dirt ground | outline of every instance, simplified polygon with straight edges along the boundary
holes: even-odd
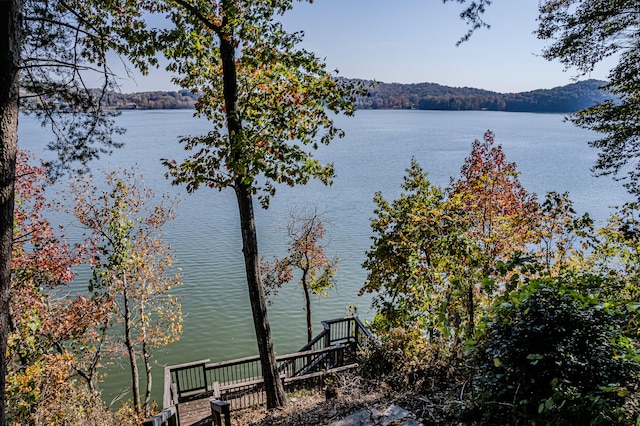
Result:
[[[386,384],[367,381],[355,375],[336,376],[335,385],[321,391],[300,391],[289,396],[289,403],[287,407],[276,411],[268,412],[264,409],[249,410],[235,413],[232,418],[232,425],[255,426],[293,426],[326,425],[344,418],[353,413],[363,409],[387,407],[391,404],[396,404],[412,412],[417,420],[425,425],[446,424],[443,418],[438,418],[436,406],[425,396],[403,394],[397,393]]]

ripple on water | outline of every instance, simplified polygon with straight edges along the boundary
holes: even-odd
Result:
[[[290,209],[316,205],[320,211],[326,211],[330,223],[326,231],[336,256],[342,259],[335,289],[327,299],[313,298],[314,323],[319,326],[319,320],[343,316],[347,304],[356,304],[364,318],[370,318],[370,294],[360,299],[356,294],[367,276],[361,265],[371,241],[370,219],[374,213],[373,194],[379,190],[388,201],[398,196],[405,171],[414,156],[437,186],[447,186],[451,176],[457,177],[474,139],[480,139],[488,128],[495,132],[496,142],[502,144],[508,160],[517,162],[521,180],[527,189],[543,196],[546,191],[569,192],[578,212],[589,211],[596,220],[608,216],[608,206],[631,200],[620,184],[604,178],[594,178],[589,171],[595,159],[595,152],[585,145],[594,135],[562,121],[562,115],[479,112],[405,111],[358,111],[353,119],[338,117],[336,123],[346,131],[347,137],[317,151],[319,160],[334,162],[337,175],[330,189],[312,181],[304,187],[280,188],[267,212],[255,207],[261,254],[282,256],[287,250],[283,230]],[[158,364],[177,363],[206,358],[216,361],[255,354],[256,346],[245,281],[236,201],[232,191],[217,191],[203,188],[188,196],[184,187],[170,186],[159,158],[184,158],[184,152],[177,142],[179,136],[204,134],[211,128],[206,121],[194,119],[191,111],[127,111],[117,118],[119,124],[129,129],[122,139],[127,145],[99,165],[104,168],[119,166],[128,167],[136,161],[147,183],[159,193],[168,192],[184,199],[177,209],[177,219],[166,226],[165,240],[171,244],[176,255],[175,266],[182,269],[184,285],[179,291],[183,296],[184,332],[181,340],[157,354]],[[301,291],[294,284],[277,297],[269,308],[276,350],[280,353],[297,350],[305,341],[304,314]],[[45,159],[51,159],[51,154],[43,151],[42,143],[51,137],[30,117],[20,116],[20,145]],[[116,393],[129,381],[125,368],[115,368],[104,386],[108,393]],[[80,292],[86,285],[87,271],[80,273],[73,289]],[[161,382],[162,372],[159,367],[154,375],[156,385]],[[159,399],[161,386],[155,385],[154,398]]]

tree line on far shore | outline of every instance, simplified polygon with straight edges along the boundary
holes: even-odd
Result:
[[[608,99],[613,99],[611,95],[600,89],[606,82],[591,79],[555,88],[516,93],[502,93],[472,88],[449,87],[433,83],[404,84],[398,83],[382,83],[360,80],[352,80],[369,87],[369,96],[357,98],[357,109],[406,109],[429,110],[479,110],[521,112],[575,112]],[[119,109],[193,109],[199,96],[186,90],[178,91],[161,91],[130,93],[109,92],[105,100],[107,106]]]
[[[479,110],[521,112],[574,112],[613,97],[600,89],[606,82],[591,79],[559,87],[516,93],[502,93],[467,87],[450,87],[432,83],[407,84],[391,83],[375,83],[370,89],[369,97],[358,99],[358,109],[407,109],[430,110]]]

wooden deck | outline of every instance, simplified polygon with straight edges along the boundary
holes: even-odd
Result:
[[[188,426],[212,425],[210,401],[212,397],[209,396],[187,402],[178,403],[179,426],[189,425]],[[309,388],[314,386],[305,386],[304,383],[308,383],[315,378],[318,378],[317,383],[323,383],[326,376],[343,372],[356,368],[358,364],[354,363],[347,366],[344,366],[327,371],[306,375],[306,377],[298,377],[285,380],[285,390],[289,392],[300,387]],[[255,406],[256,399],[264,401],[266,397],[262,391],[261,396],[256,398],[255,392],[250,392],[246,395],[238,398],[227,399],[232,407],[250,407]]]
[[[165,367],[163,410],[160,414],[146,421],[144,426],[177,425],[213,425],[211,410],[215,407],[215,418],[223,410],[228,416],[229,411],[239,410],[260,405],[265,403],[264,387],[259,356],[254,356],[234,360],[212,363],[207,360],[203,360]],[[276,357],[280,377],[287,393],[296,389],[322,386],[326,376],[357,367],[357,348],[367,344],[372,336],[357,317],[346,317],[322,322],[323,331],[297,353],[289,354]]]
[[[211,412],[209,398],[205,398],[192,401],[180,403],[178,406],[179,424],[181,426],[207,426],[212,425]]]

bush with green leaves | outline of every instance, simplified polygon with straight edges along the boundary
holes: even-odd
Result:
[[[474,408],[467,414],[480,424],[592,425],[635,424],[638,416],[637,395],[639,365],[636,342],[622,333],[629,314],[625,309],[614,309],[615,305],[584,296],[575,290],[578,286],[564,282],[562,278],[540,278],[532,281],[499,302],[482,338],[478,342],[479,367],[475,380]]]
[[[427,340],[423,338],[421,329],[415,325],[404,328],[396,328],[382,335],[380,340],[368,345],[359,355],[360,374],[364,377],[382,380],[399,389],[414,388],[426,377],[431,377],[438,370],[443,368],[443,364],[436,361],[432,350],[435,345],[429,345]]]

